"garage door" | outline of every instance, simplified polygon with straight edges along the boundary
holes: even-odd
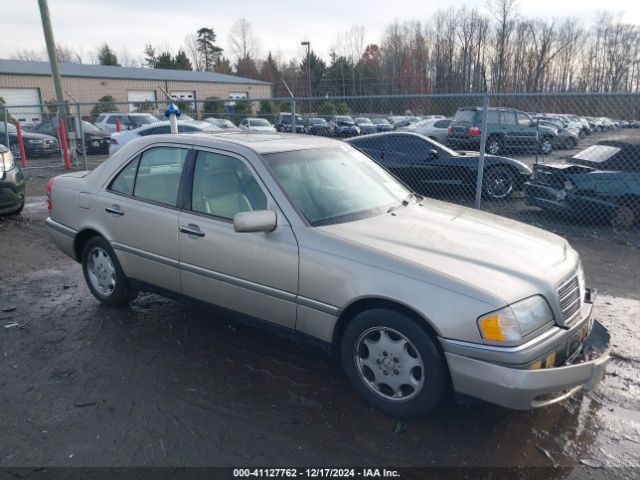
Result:
[[[176,101],[180,101],[184,109],[184,105],[188,105],[191,109],[192,113],[196,111],[196,107],[195,100],[196,98],[195,91],[171,91],[171,98]]]
[[[156,94],[154,90],[142,91],[135,91],[128,91],[129,112],[130,111],[132,112],[137,111],[140,103],[149,102],[156,102]]]
[[[41,101],[39,89],[35,88],[0,88],[0,95],[4,100],[9,112],[11,116],[25,126],[32,126],[42,122],[42,114]]]

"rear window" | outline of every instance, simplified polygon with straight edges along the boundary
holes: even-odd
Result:
[[[454,121],[473,122],[474,122],[477,112],[476,110],[471,110],[463,109],[457,111],[453,119]]]

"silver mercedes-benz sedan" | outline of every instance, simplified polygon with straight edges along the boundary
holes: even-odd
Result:
[[[474,397],[515,409],[535,408],[557,402],[580,390],[592,390],[603,376],[609,357],[609,334],[592,316],[593,292],[587,288],[578,254],[564,239],[540,229],[483,212],[417,196],[366,155],[340,141],[299,135],[234,133],[211,135],[197,133],[190,135],[159,135],[133,140],[95,170],[57,176],[48,183],[50,216],[46,222],[52,238],[61,249],[81,263],[88,286],[99,302],[116,307],[130,302],[140,290],[193,299],[240,313],[244,321],[264,326],[302,341],[316,343],[335,356],[356,392],[376,409],[399,418],[424,415],[453,391],[458,398]]]

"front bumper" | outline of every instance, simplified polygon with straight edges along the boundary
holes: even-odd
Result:
[[[593,321],[590,316],[581,322],[578,330],[562,343],[561,348],[569,349],[580,336],[583,324],[591,328],[585,341],[570,357],[569,362],[557,367],[540,368],[539,362],[524,366],[514,366],[480,360],[445,351],[446,358],[455,392],[477,398],[512,409],[524,410],[546,406],[563,400],[581,390],[590,391],[594,389],[604,376],[606,366],[610,358],[610,337],[606,328],[597,321]],[[541,358],[548,358],[551,353],[555,359],[557,349],[551,349]]]
[[[572,193],[562,189],[558,189],[545,185],[530,182],[526,182],[523,187],[527,204],[563,213],[585,215],[597,218],[603,216],[607,217],[613,213],[618,207],[617,203],[590,196],[586,196]]]
[[[25,196],[25,181],[22,172],[18,167],[14,167],[14,168],[4,173],[4,178],[0,180],[0,214],[7,214],[16,211],[20,206],[24,200]]]

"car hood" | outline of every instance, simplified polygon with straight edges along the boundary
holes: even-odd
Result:
[[[84,134],[86,138],[93,139],[105,139],[110,137],[110,134],[106,132],[98,131],[90,131],[92,132],[85,131]]]
[[[555,285],[567,276],[577,263],[577,254],[563,238],[541,229],[487,213],[435,200],[424,200],[422,204],[399,208],[391,214],[385,214],[358,221],[320,227],[324,231],[347,241],[371,248],[379,254],[395,257],[431,271],[435,271],[489,293],[509,304],[537,293],[555,296]]]
[[[23,131],[22,134],[23,138],[28,139],[29,139],[52,140],[57,142],[57,141],[56,137],[50,135],[32,132]]]

